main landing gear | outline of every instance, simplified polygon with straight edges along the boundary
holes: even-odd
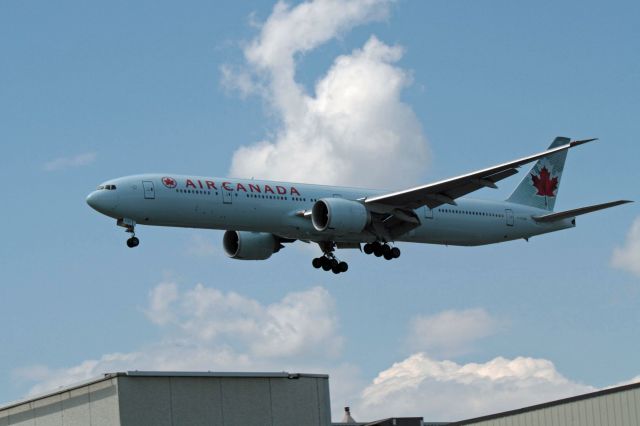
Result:
[[[387,260],[395,259],[400,257],[401,253],[400,249],[396,247],[392,247],[385,243],[385,245],[377,241],[373,243],[366,243],[363,248],[364,253],[369,255],[373,254],[377,257],[383,257]]]
[[[123,219],[118,219],[117,225],[126,228],[127,233],[131,234],[130,238],[126,239],[126,244],[129,248],[133,248],[138,246],[140,242],[138,238],[135,235],[135,221],[125,218]]]
[[[333,252],[334,250],[334,244],[330,242],[319,243],[319,244],[324,253],[323,256],[313,259],[312,264],[314,268],[319,269],[321,268],[325,271],[331,271],[335,274],[339,274],[348,270],[348,264],[343,261],[339,261],[335,256]]]
[[[318,269],[322,268],[324,271],[331,271],[335,274],[339,274],[348,270],[348,265],[345,261],[340,261],[332,255],[325,255],[313,259],[312,264],[314,268]]]

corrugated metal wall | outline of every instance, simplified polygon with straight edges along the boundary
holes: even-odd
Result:
[[[464,421],[455,423],[457,425],[492,426],[601,426],[640,426],[640,386],[630,389],[576,400],[564,403],[502,416],[497,416],[493,418]]]
[[[118,409],[117,390],[117,378],[112,378],[97,383],[60,393],[0,411],[0,426],[18,425],[25,426],[120,426]]]
[[[179,425],[236,426],[266,425],[289,426],[330,426],[330,413],[328,379],[319,377],[300,377],[295,379],[267,377],[235,377],[231,378],[213,377],[121,377],[119,382],[121,426],[174,426]]]

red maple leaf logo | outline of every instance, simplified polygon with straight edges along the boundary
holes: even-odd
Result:
[[[558,178],[556,177],[552,178],[547,168],[543,167],[539,172],[538,177],[532,173],[532,177],[533,185],[537,190],[536,195],[554,197],[558,186]]]
[[[162,180],[163,184],[168,188],[174,188],[177,186],[177,182],[172,178],[168,177],[163,177]]]

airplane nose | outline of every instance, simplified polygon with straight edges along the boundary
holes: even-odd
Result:
[[[97,191],[94,191],[87,196],[86,201],[89,206],[96,210],[98,210],[99,206],[98,197]]]
[[[95,210],[101,213],[109,215],[111,213],[116,209],[117,205],[118,198],[116,194],[110,193],[113,191],[102,191],[98,190],[91,193],[87,196],[86,200],[87,204]]]

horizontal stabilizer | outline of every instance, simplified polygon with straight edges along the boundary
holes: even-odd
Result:
[[[620,200],[601,204],[599,204],[585,207],[554,213],[538,216],[533,216],[533,219],[538,222],[552,222],[569,218],[584,214],[585,214],[612,207],[632,202],[633,201],[627,200]]]

